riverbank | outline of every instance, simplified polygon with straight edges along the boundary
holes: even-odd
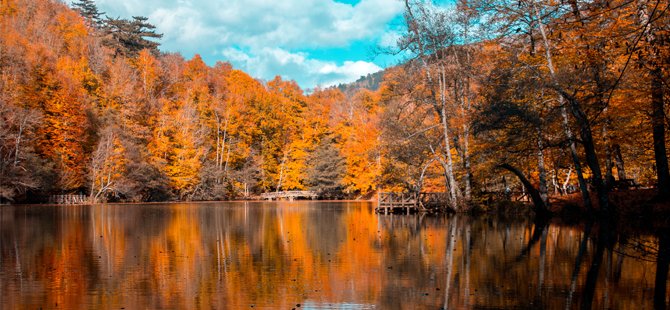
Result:
[[[614,191],[610,193],[610,202],[617,212],[610,219],[623,229],[631,227],[637,230],[646,230],[652,232],[657,230],[670,228],[670,201],[659,200],[656,189],[633,189],[627,190]],[[592,196],[592,203],[596,212],[589,212],[583,205],[582,199],[579,192],[564,196],[553,196],[549,198],[550,204],[551,218],[565,223],[574,224],[590,219],[597,219],[601,217],[598,213],[598,203]],[[475,215],[488,214],[495,214],[503,218],[512,218],[516,217],[529,218],[535,218],[531,202],[502,200],[498,200],[487,204],[481,203],[472,205],[468,213]]]
[[[660,229],[665,229],[670,228],[670,201],[658,199],[658,192],[654,189],[631,189],[631,190],[612,191],[609,196],[611,205],[616,209],[613,219],[615,223],[619,223],[620,229],[630,229],[654,231]],[[566,196],[552,198],[551,210],[558,217],[570,222],[579,221],[592,216],[583,206],[581,197],[578,193]],[[592,202],[596,211],[598,210],[598,205],[596,200],[592,198]]]

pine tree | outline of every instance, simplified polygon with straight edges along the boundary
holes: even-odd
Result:
[[[344,173],[344,159],[338,150],[330,139],[326,138],[320,144],[315,151],[310,157],[308,166],[310,167],[307,172],[308,181],[312,190],[315,190],[322,195],[331,196],[342,190],[342,180]]]
[[[72,3],[72,6],[79,14],[83,16],[92,27],[99,29],[103,27],[103,21],[102,17],[105,13],[99,11],[96,5],[94,0],[79,0]]]
[[[105,23],[104,30],[106,34],[105,44],[116,50],[116,56],[122,55],[128,57],[134,57],[143,49],[151,50],[154,54],[158,54],[158,49],[159,43],[150,39],[161,39],[163,35],[155,32],[155,26],[149,23],[147,17],[137,16],[133,16],[131,20],[116,18],[106,18]]]

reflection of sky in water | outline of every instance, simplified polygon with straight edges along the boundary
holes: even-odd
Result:
[[[601,231],[611,231],[595,225],[590,228],[552,224],[543,229],[526,220],[415,215],[407,216],[373,214],[373,204],[362,202],[298,202],[262,202],[77,206],[58,207],[36,206],[4,206],[0,208],[0,307],[9,309],[22,308],[114,308],[172,309],[176,308],[335,309],[392,309],[487,308],[577,308],[588,294],[594,308],[635,309],[653,308],[655,258],[640,250],[658,248],[654,236],[616,237],[617,243],[598,252]],[[599,252],[600,263],[593,286],[586,286]],[[585,239],[584,230],[592,231]]]

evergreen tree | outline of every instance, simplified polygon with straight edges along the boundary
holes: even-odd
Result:
[[[135,57],[142,49],[148,49],[157,55],[159,43],[150,39],[161,39],[163,35],[155,32],[155,26],[149,23],[147,17],[137,16],[133,16],[131,20],[116,18],[107,18],[105,21],[105,30],[106,36],[105,43],[116,50],[116,56],[121,55],[131,57]]]
[[[320,144],[309,159],[308,180],[311,189],[316,191],[323,195],[330,196],[336,194],[341,191],[342,187],[341,183],[344,173],[344,159],[331,140],[326,138]]]
[[[104,15],[104,12],[100,12],[95,4],[94,0],[78,0],[72,3],[72,7],[81,15],[85,18],[90,25],[98,29],[102,28],[104,24],[103,22],[102,15]]]

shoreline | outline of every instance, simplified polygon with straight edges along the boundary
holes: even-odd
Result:
[[[267,200],[256,199],[252,200],[221,200],[199,201],[176,201],[144,202],[114,202],[96,203],[74,204],[64,204],[42,203],[34,203],[0,204],[0,207],[9,206],[60,206],[64,207],[81,206],[115,205],[149,205],[172,204],[180,204],[184,203],[193,204],[222,203],[235,203],[250,202],[259,203],[291,202],[296,202],[300,203],[307,202],[366,202],[373,203],[376,201],[372,199],[366,200],[357,200],[353,199],[343,200],[305,200],[281,201],[273,200],[274,201]]]

